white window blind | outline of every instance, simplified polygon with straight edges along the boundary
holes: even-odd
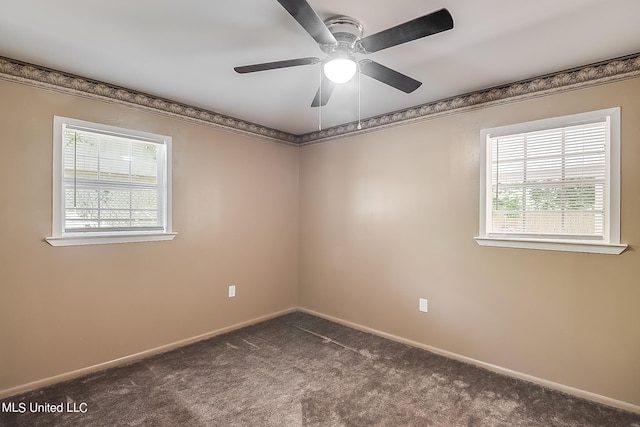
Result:
[[[164,230],[163,183],[164,145],[141,139],[73,126],[65,126],[63,131],[64,195],[64,232],[77,232],[101,230],[117,231],[122,230]]]
[[[480,234],[475,239],[479,245],[486,246],[614,254],[622,253],[628,245],[620,244],[620,107],[606,109],[485,129],[481,130],[480,173]]]
[[[69,118],[54,116],[53,206],[52,236],[45,239],[52,246],[86,245],[110,243],[124,243],[172,240],[176,234],[172,231],[171,160],[171,137],[142,131],[127,129]]]
[[[491,149],[491,234],[542,235],[554,238],[601,239],[605,238],[606,170],[608,119],[599,122],[489,138]]]

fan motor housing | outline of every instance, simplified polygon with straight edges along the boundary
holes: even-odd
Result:
[[[324,21],[325,24],[337,41],[337,45],[321,45],[321,49],[327,54],[331,56],[338,56],[342,55],[351,56],[356,49],[356,42],[361,39],[363,34],[363,27],[361,23],[355,19],[347,16],[338,16]]]

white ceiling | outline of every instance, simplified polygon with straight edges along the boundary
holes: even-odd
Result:
[[[0,55],[166,98],[294,134],[302,134],[319,129],[319,110],[309,107],[319,85],[320,64],[242,75],[233,72],[234,66],[311,56],[324,57],[317,44],[275,0],[237,0],[233,1],[195,0],[1,0],[0,5]],[[372,54],[368,57],[423,82],[422,86],[412,94],[406,94],[365,76],[361,80],[362,118],[370,117],[474,91],[629,54],[640,52],[640,0],[404,0],[400,2],[386,0],[307,0],[323,19],[338,15],[350,15],[363,23],[366,36],[445,7],[453,14],[455,26],[452,30]],[[329,103],[322,110],[322,128],[356,121],[358,117],[357,78],[336,88]]]

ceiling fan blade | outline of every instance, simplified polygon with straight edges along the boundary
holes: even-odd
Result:
[[[244,66],[240,66],[233,68],[236,72],[241,74],[277,69],[298,66],[307,65],[311,65],[320,62],[320,58],[311,57],[288,60],[256,64]]]
[[[364,49],[365,53],[371,53],[428,36],[434,34],[452,29],[454,25],[452,16],[447,9],[443,8],[441,10],[431,13],[369,36],[362,39],[358,42],[358,46]]]
[[[406,93],[410,93],[414,91],[422,85],[422,83],[414,79],[371,60],[361,60],[359,63],[361,73],[366,75],[388,85],[393,87]]]
[[[321,87],[319,88],[311,105],[311,107],[315,107],[324,106],[327,104],[330,97],[336,85],[336,84],[323,75],[321,83]]]
[[[277,0],[289,13],[319,44],[328,45],[336,44],[337,42],[334,36],[329,30],[322,20],[305,0]]]

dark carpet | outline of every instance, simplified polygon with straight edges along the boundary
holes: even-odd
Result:
[[[640,427],[640,415],[610,408],[439,356],[429,352],[358,331],[304,313],[293,313],[136,362],[9,398],[1,401],[0,426],[190,426],[392,426],[446,426],[562,426],[585,427],[593,426]],[[53,408],[63,412],[44,412]]]

